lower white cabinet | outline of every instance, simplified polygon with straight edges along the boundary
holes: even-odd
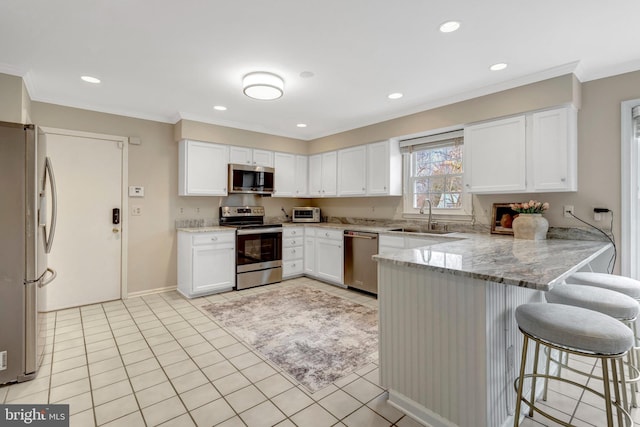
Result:
[[[282,247],[283,253],[282,257],[283,263],[283,278],[285,279],[302,275],[304,272],[304,226],[288,226],[283,228],[283,236]]]
[[[304,227],[304,269],[304,273],[312,277],[316,277],[315,249],[315,233],[316,229],[312,227]]]
[[[178,292],[189,298],[230,290],[235,286],[235,232],[231,231],[192,233],[194,232],[178,231]]]
[[[343,250],[343,231],[340,230],[316,229],[315,246],[315,255],[316,277],[328,281],[339,284],[343,284]]]

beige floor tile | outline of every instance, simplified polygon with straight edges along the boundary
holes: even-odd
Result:
[[[236,372],[216,380],[212,381],[214,385],[218,390],[221,394],[226,395],[245,387],[250,384],[250,381],[240,373]]]
[[[262,362],[262,359],[257,356],[252,352],[246,352],[240,355],[230,358],[229,360],[237,369],[242,370],[244,369]]]
[[[86,336],[85,337],[85,343],[88,344],[97,342],[110,339],[113,338],[111,331],[105,331],[107,332],[103,332]]]
[[[176,337],[181,346],[186,347],[184,348],[188,347],[206,343],[206,340],[199,334],[194,330],[195,333],[187,336],[177,337]]]
[[[387,427],[390,425],[389,421],[379,415],[366,406],[363,406],[355,412],[348,416],[342,421],[346,426],[351,427],[359,427],[363,426],[372,427]]]
[[[366,405],[375,412],[379,414],[389,421],[394,423],[401,419],[405,414],[392,406],[388,402],[388,392],[385,392],[371,401]]]
[[[352,373],[348,375],[335,381],[333,384],[339,388],[341,388],[354,381],[360,378],[357,374],[353,373]]]
[[[88,377],[89,373],[86,365],[82,365],[82,366],[75,368],[62,372],[51,375],[51,383],[50,387],[55,387],[72,382]]]
[[[225,347],[220,349],[220,353],[228,359],[241,355],[250,351],[244,344],[238,342]]]
[[[294,387],[294,384],[293,384],[283,376],[279,374],[276,374],[269,377],[263,379],[255,383],[255,384],[266,396],[270,398],[283,392]]]
[[[146,427],[142,414],[139,410],[129,414],[108,423],[103,425],[105,427]]]
[[[87,410],[71,416],[69,422],[70,427],[94,427],[95,425],[94,414],[94,410]]]
[[[131,378],[130,379],[133,389],[137,392],[155,385],[156,385],[169,380],[161,369],[157,369]]]
[[[114,339],[110,338],[105,340],[87,344],[86,347],[87,353],[91,353],[110,348],[114,348],[116,347],[116,343]]]
[[[425,427],[420,423],[416,421],[412,418],[408,416],[404,416],[403,418],[399,420],[396,424],[398,427]],[[525,427],[525,424],[521,424],[520,427]],[[534,427],[532,426],[526,426],[529,427]],[[536,426],[539,427],[541,426]]]
[[[172,397],[176,395],[176,393],[170,382],[166,381],[151,387],[139,391],[135,393],[139,405],[141,409]]]
[[[191,415],[198,427],[209,427],[220,423],[236,415],[233,410],[224,399],[218,399],[191,411]]]
[[[210,342],[213,346],[219,350],[220,350],[236,343],[237,343],[237,341],[234,337],[227,333],[227,334],[221,336],[217,338],[210,341]]]
[[[195,388],[180,394],[182,400],[188,410],[192,410],[212,401],[216,400],[221,397],[221,396],[211,383],[207,383]]]
[[[329,395],[333,393],[339,388],[332,384],[317,391],[313,392],[302,386],[299,387],[303,392],[312,398],[316,401],[318,401]]]
[[[275,425],[277,426],[274,427],[296,427],[294,423],[288,419],[285,420]]]
[[[236,416],[235,416],[215,426],[218,427],[246,427],[245,423],[242,421],[240,417]]]
[[[52,388],[50,391],[50,401],[58,402],[64,399],[71,397],[90,391],[90,384],[88,378],[84,378],[79,380],[56,387]]]
[[[148,426],[155,426],[172,419],[187,412],[186,409],[178,397],[173,397],[142,409],[143,415]]]
[[[182,361],[188,360],[189,358],[188,354],[180,348],[173,351],[157,356],[158,362],[164,367]]]
[[[322,406],[338,419],[341,419],[352,413],[363,405],[362,403],[353,397],[341,390],[337,390],[337,391],[321,399],[318,403]]]
[[[209,379],[209,380],[214,381],[234,373],[238,372],[236,368],[228,361],[225,360],[215,364],[202,369],[202,370]]]
[[[136,362],[129,365],[126,365],[126,369],[129,376],[132,377],[140,375],[144,373],[152,371],[161,367],[155,358],[153,359],[149,359],[142,361]]]
[[[114,347],[109,348],[90,353],[87,354],[87,359],[89,363],[95,363],[104,360],[119,356],[118,348]]]
[[[197,370],[171,379],[172,384],[178,393],[182,393],[209,382],[207,378],[200,370]]]
[[[267,363],[262,361],[246,368],[242,369],[242,373],[253,382],[257,382],[270,376],[271,376],[277,372],[274,368]],[[256,356],[251,353],[246,353],[254,356]],[[243,357],[246,355],[238,356],[239,357]]]
[[[314,403],[314,400],[307,396],[307,395],[297,388],[292,388],[272,398],[273,403],[283,412],[288,416],[290,416],[298,412]]]
[[[144,340],[139,340],[117,346],[119,350],[122,355],[125,355],[132,352],[136,352],[149,349],[149,347]]]
[[[224,356],[222,356],[217,350],[213,350],[209,352],[201,355],[196,356],[192,358],[194,362],[199,366],[197,367],[203,368],[207,367],[225,360]]]
[[[118,368],[108,371],[97,374],[90,377],[91,381],[91,385],[93,389],[98,389],[117,382],[127,379],[128,377],[123,366],[118,367]]]
[[[181,347],[177,341],[173,340],[167,342],[159,344],[152,346],[152,350],[156,356],[162,355],[171,352],[181,349]]]
[[[75,357],[85,355],[85,348],[81,346],[76,346],[78,347],[73,347],[68,349],[62,350],[58,350],[56,349],[53,353],[53,361],[54,363],[58,362]]]
[[[253,385],[249,386],[225,396],[225,398],[235,411],[239,413],[244,411],[263,402],[268,399]]]
[[[112,332],[115,337],[118,344],[122,344],[127,342],[131,342],[137,339],[142,339],[142,335],[137,326],[130,326],[128,327],[112,330]]]
[[[179,377],[191,372],[200,370],[196,364],[192,360],[188,359],[188,360],[181,361],[164,367],[165,372],[169,378],[174,378]]]
[[[249,427],[266,427],[275,425],[285,419],[286,417],[271,401],[266,401],[240,414],[240,416],[244,422]]]
[[[98,362],[89,364],[88,366],[90,375],[93,376],[106,372],[119,368],[123,366],[120,356],[115,357]]]
[[[203,342],[203,343],[187,347],[185,347],[185,351],[192,357],[209,353],[216,350],[214,348],[210,343],[206,342]]]
[[[291,419],[296,425],[308,427],[320,427],[331,426],[338,422],[337,418],[336,418],[318,404],[314,404],[292,416]]]
[[[49,391],[47,390],[37,392],[35,393],[26,395],[22,395],[18,397],[12,398],[7,397],[6,403],[15,404],[47,404],[49,401]]]
[[[55,344],[55,349],[58,350],[64,350],[76,347],[84,347],[85,345],[84,338],[80,337],[82,338],[78,338],[61,342]]]
[[[52,363],[52,371],[51,369],[52,374],[67,371],[67,370],[76,368],[83,365],[87,365],[87,359],[85,355],[79,356]]]
[[[364,403],[368,402],[382,393],[384,391],[379,387],[364,379],[360,378],[355,381],[344,386],[342,389],[360,401]]]
[[[146,338],[148,345],[153,346],[169,342],[174,341],[174,338],[170,333],[166,332],[168,333],[164,333]]]
[[[150,359],[155,358],[153,352],[148,348],[143,349],[128,353],[122,355],[123,363],[128,366],[142,361]]]
[[[108,422],[112,421],[139,410],[137,403],[133,394],[128,395],[101,405],[95,407],[96,420],[99,426]]]
[[[108,385],[104,387],[92,390],[93,397],[94,403],[97,406],[111,401],[130,394],[133,393],[131,386],[128,379],[121,381]]]
[[[159,425],[162,427],[194,427],[196,426],[189,414],[184,414],[165,422]]]
[[[51,401],[50,403],[54,403],[69,404],[70,416],[93,408],[93,403],[92,396],[90,392],[85,393],[68,398],[61,400],[63,401],[55,402]]]

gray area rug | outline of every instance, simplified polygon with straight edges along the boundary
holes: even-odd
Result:
[[[254,348],[293,377],[312,392],[319,390],[367,364],[378,360],[378,329],[377,310],[345,299],[320,290],[304,286],[277,289],[229,301],[213,303],[204,307],[216,320],[240,339]]]

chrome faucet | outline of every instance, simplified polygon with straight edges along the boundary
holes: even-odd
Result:
[[[424,209],[425,203],[428,203],[428,209],[429,207],[428,214],[428,230],[431,230],[432,226],[432,204],[429,198],[425,198],[423,201],[422,205],[419,212],[422,215],[424,215]]]

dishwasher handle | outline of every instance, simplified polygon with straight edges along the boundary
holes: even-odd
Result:
[[[362,239],[373,240],[377,239],[377,234],[373,234],[367,233],[368,234],[353,232],[345,231],[344,236],[346,238],[358,238]]]

